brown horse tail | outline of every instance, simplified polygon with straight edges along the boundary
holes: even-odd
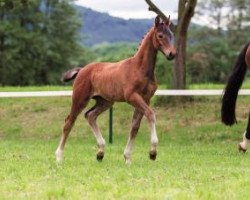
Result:
[[[238,92],[243,82],[247,69],[247,65],[245,61],[245,58],[246,52],[250,43],[248,43],[242,50],[239,55],[236,62],[232,72],[228,80],[227,84],[225,88],[223,97],[222,97],[221,118],[222,122],[226,125],[230,125],[230,126],[237,122],[235,113],[236,99],[237,101]]]
[[[62,75],[61,79],[63,82],[67,82],[72,80],[76,78],[77,75],[81,69],[82,68],[74,68],[66,72]]]

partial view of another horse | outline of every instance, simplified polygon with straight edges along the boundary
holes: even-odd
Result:
[[[94,99],[97,103],[84,114],[97,140],[98,145],[97,160],[101,161],[104,156],[104,151],[105,141],[96,123],[97,117],[112,106],[114,102],[126,102],[134,107],[134,112],[129,136],[127,145],[124,151],[124,157],[127,164],[131,163],[131,152],[135,138],[139,128],[142,117],[145,116],[149,124],[151,135],[151,147],[149,155],[152,160],[156,160],[158,139],[155,126],[156,120],[155,114],[149,106],[150,100],[157,88],[157,85],[154,73],[156,58],[159,49],[164,54],[168,60],[174,59],[176,52],[173,42],[174,38],[170,28],[171,23],[169,17],[156,16],[154,25],[149,31],[142,41],[138,50],[134,56],[116,63],[92,63],[82,68],[77,68],[70,70],[63,75],[63,80],[67,81],[75,79],[73,87],[72,103],[70,113],[66,119],[61,139],[55,154],[57,161],[61,161],[63,157],[63,152],[66,140],[77,117],[87,105],[90,99]]]
[[[237,122],[236,120],[235,109],[238,92],[243,82],[247,69],[250,69],[250,42],[248,42],[244,47],[240,53],[235,64],[233,71],[230,77],[226,86],[224,94],[222,99],[221,118],[223,123],[230,126]],[[247,148],[247,145],[250,139],[250,113],[246,130],[243,135],[243,141],[239,144],[238,149],[239,147],[239,151],[246,152]]]

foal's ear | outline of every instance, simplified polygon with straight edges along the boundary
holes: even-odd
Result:
[[[170,14],[169,16],[165,22],[166,25],[169,26],[170,26],[171,23],[170,18]]]
[[[157,15],[157,17],[155,19],[155,25],[157,28],[160,23],[161,23],[161,19],[159,15]]]

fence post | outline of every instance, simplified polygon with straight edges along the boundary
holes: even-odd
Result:
[[[113,140],[113,108],[112,106],[109,110],[109,143],[112,144]]]

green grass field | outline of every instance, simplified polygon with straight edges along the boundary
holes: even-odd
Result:
[[[109,199],[193,199],[249,199],[250,183],[250,153],[240,154],[237,149],[237,145],[240,140],[245,129],[249,110],[250,97],[239,96],[237,109],[238,124],[232,127],[226,127],[220,123],[220,97],[195,98],[191,101],[179,105],[169,104],[164,107],[153,106],[157,117],[157,128],[159,139],[158,156],[156,161],[149,160],[148,153],[150,147],[149,138],[149,131],[145,118],[143,121],[136,140],[132,158],[132,165],[128,166],[124,164],[123,153],[126,143],[132,115],[132,108],[124,103],[114,104],[114,141],[112,145],[107,142],[104,162],[96,162],[96,141],[83,116],[80,115],[73,129],[66,145],[64,163],[60,165],[55,164],[54,152],[58,144],[64,119],[68,113],[70,106],[70,97],[26,98],[0,98],[0,199]],[[108,142],[108,111],[99,118],[98,122],[105,138]]]

